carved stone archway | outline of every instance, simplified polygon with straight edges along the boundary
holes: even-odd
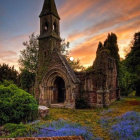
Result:
[[[52,104],[57,103],[64,103],[65,105],[70,104],[70,102],[76,101],[75,100],[75,99],[73,95],[75,87],[75,86],[68,76],[68,73],[67,73],[61,69],[57,68],[52,68],[54,69],[49,70],[49,72],[47,72],[42,81],[40,85],[40,104],[44,103],[42,104],[49,106]],[[65,90],[62,96],[63,98],[61,99],[58,98],[56,94],[58,93],[54,92],[57,90],[55,84],[57,84],[57,86],[61,86],[58,88],[60,88],[58,92],[62,92],[62,90]],[[62,85],[58,85],[60,84],[56,82],[61,82]],[[59,95],[60,97],[61,98],[61,95]],[[57,94],[62,94],[60,93],[59,93]],[[56,81],[57,80],[59,81]]]

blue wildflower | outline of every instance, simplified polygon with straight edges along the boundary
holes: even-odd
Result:
[[[71,123],[64,120],[57,120],[59,121],[54,121],[48,124],[44,125],[42,125],[37,134],[34,134],[35,137],[48,137],[63,136],[82,136],[86,139],[84,140],[92,140],[94,136],[93,135],[93,134],[89,128],[85,127],[82,126],[76,123]]]
[[[118,123],[112,126],[111,130],[110,131],[111,134],[113,139],[120,140],[140,140],[140,114],[136,112],[132,111],[130,112],[128,112],[120,117],[115,118],[118,119]]]

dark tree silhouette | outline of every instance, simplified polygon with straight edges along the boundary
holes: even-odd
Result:
[[[15,69],[13,65],[13,67],[11,67],[7,64],[3,64],[1,65],[0,63],[0,81],[3,82],[5,80],[13,81],[15,84],[18,84],[18,73]]]
[[[126,65],[128,69],[133,75],[134,79],[134,84],[133,82],[136,92],[136,96],[140,96],[140,32],[136,32],[138,33],[135,33],[134,38],[134,42],[132,48],[131,46],[131,50],[130,52],[126,57]]]
[[[29,72],[29,71],[25,69],[21,71],[20,76],[20,84],[21,88],[33,95],[33,88],[35,81],[35,73]]]
[[[108,38],[106,39],[104,43],[104,47],[110,50],[110,53],[116,60],[118,63],[120,61],[120,57],[118,51],[119,53],[119,50],[117,42],[117,38],[116,34],[112,33],[110,34],[108,34]]]

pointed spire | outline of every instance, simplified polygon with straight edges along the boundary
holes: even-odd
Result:
[[[55,0],[44,0],[44,3],[42,11],[40,15],[40,17],[51,14],[60,19],[59,14],[58,14],[55,2]]]

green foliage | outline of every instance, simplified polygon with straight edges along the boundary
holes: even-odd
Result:
[[[113,57],[116,61],[117,69],[118,71],[117,71],[119,75],[119,64],[120,61],[119,50],[117,42],[117,38],[116,34],[112,33],[110,34],[108,34],[108,36],[106,40],[105,40],[103,45],[101,42],[99,42],[97,52],[97,56],[99,52],[100,53],[105,52],[110,56]]]
[[[33,94],[33,90],[32,89],[35,83],[35,73],[30,72],[27,70],[22,70],[20,74],[20,80],[21,88],[28,92]]]
[[[14,67],[15,66],[11,67],[6,64],[1,65],[0,63],[0,81],[3,82],[5,80],[13,81],[15,84],[18,84],[18,72],[17,72]]]
[[[93,66],[90,66],[86,68],[85,71],[88,72],[92,72],[93,70]]]
[[[13,81],[9,81],[5,80],[4,81],[0,83],[0,85],[4,85],[6,87],[12,84],[14,84]]]
[[[126,60],[125,60],[126,62],[126,66],[129,72],[134,75],[133,80],[134,78],[133,83],[134,87],[135,85],[136,95],[139,96],[140,96],[140,32],[136,33],[135,32],[134,38],[134,42],[131,49],[130,53],[126,56]]]
[[[20,67],[21,71],[25,71],[24,70],[28,71],[28,75],[30,72],[30,75],[34,75],[35,74],[37,70],[38,54],[39,48],[38,35],[35,35],[34,33],[29,36],[29,41],[23,42],[23,44],[26,48],[25,49],[21,51],[21,54],[19,60]],[[80,60],[78,59],[79,60],[70,61],[69,50],[69,45],[70,43],[65,41],[65,39],[63,39],[61,43],[60,50],[61,54],[64,55],[71,66],[74,70],[83,70],[84,68],[84,67],[80,65]],[[28,87],[26,86],[22,89],[26,89]],[[34,81],[30,82],[33,83],[34,83]]]
[[[23,123],[17,124],[7,123],[9,124],[5,124],[2,131],[5,132],[6,132],[6,137],[9,138],[23,137],[32,136],[32,133],[36,132],[36,129],[32,127],[33,126],[28,124],[24,125]]]
[[[35,35],[34,33],[29,36],[29,41],[23,42],[23,44],[26,48],[25,49],[21,51],[21,54],[19,59],[19,63],[21,67],[19,68],[21,69],[25,69],[29,71],[30,72],[35,73],[37,68],[38,56],[39,45],[38,40],[38,35]]]
[[[11,122],[18,123],[22,121],[24,122],[32,120],[36,118],[37,116],[38,105],[37,104],[34,98],[28,93],[18,88],[16,85],[4,82],[4,84],[1,84],[0,87],[0,115],[0,125],[4,124],[8,122]]]
[[[74,71],[80,71],[84,70],[84,67],[80,64],[80,60],[79,59],[71,61],[69,56],[67,57],[66,58],[71,67]]]
[[[118,53],[119,51],[119,50],[117,42],[117,38],[116,34],[112,33],[110,34],[108,34],[108,38],[106,39],[104,43],[104,47],[110,50],[110,53],[112,57],[114,57],[118,62],[120,58],[120,57]]]
[[[21,72],[19,76],[20,82],[20,87],[26,91],[32,94],[33,94],[33,89],[35,81],[35,76],[37,68],[38,57],[39,45],[38,39],[38,35],[35,35],[34,33],[29,36],[29,41],[23,42],[23,44],[26,48],[25,49],[21,51],[21,54],[19,60],[20,68]]]
[[[100,137],[101,139],[105,139],[109,140],[111,139],[109,131],[111,126],[117,123],[116,118],[119,118],[124,114],[129,111],[133,111],[140,112],[140,104],[139,106],[140,101],[140,97],[132,97],[130,98],[126,97],[128,98],[123,98],[119,101],[114,102],[109,108],[104,108],[84,109],[61,109],[51,108],[50,110],[50,114],[46,119],[46,121],[36,121],[32,123],[21,126],[24,124],[19,124],[15,126],[13,124],[7,125],[5,131],[5,135],[3,135],[3,138],[7,137],[9,138],[13,137],[12,134],[15,137],[30,137],[32,136],[33,138],[32,132],[34,132],[39,129],[43,129],[41,128],[50,126],[47,124],[61,119],[63,119],[67,121],[78,123],[84,126],[92,128],[92,132],[97,136],[95,137]],[[99,123],[101,120],[101,119],[105,120],[109,120],[109,124],[104,127],[100,127],[103,126]],[[45,131],[49,133],[51,129],[45,129]],[[21,134],[25,134],[23,133],[27,131],[28,132],[25,136]],[[1,128],[0,126],[0,138],[1,136]],[[20,132],[20,136],[18,135],[18,131],[20,131]],[[21,132],[19,129],[22,129]],[[26,130],[24,129],[25,127],[26,129]],[[110,120],[111,118],[111,122]]]
[[[110,51],[110,55],[115,58],[118,71],[119,73],[119,60],[120,62],[119,50],[117,42],[117,38],[116,34],[112,33],[110,34],[108,34],[108,38],[106,39],[104,43],[104,47]]]
[[[135,75],[134,75],[130,73],[125,65],[125,61],[124,60],[120,62],[119,65],[119,84],[121,92],[121,95],[124,96],[128,96],[134,89],[134,85],[133,84]]]
[[[9,135],[9,137],[13,137],[12,138],[19,136],[17,137],[26,136],[27,132],[27,130],[25,126],[26,125],[20,124],[13,124],[9,123],[5,125],[4,126],[4,130],[2,131],[7,131]]]
[[[65,41],[65,39],[62,39],[61,45],[60,48],[61,46],[60,52],[61,50],[61,54],[65,55],[63,56],[68,56],[69,54],[69,49],[68,51],[70,43]]]
[[[70,57],[69,51],[69,47],[70,43],[65,41],[65,39],[63,39],[61,43],[61,50],[60,50],[62,55],[64,55],[71,67],[74,71],[79,71],[85,69],[83,68],[85,67],[81,66],[80,61],[79,59],[75,60],[75,58],[72,62],[70,59],[71,55]]]

